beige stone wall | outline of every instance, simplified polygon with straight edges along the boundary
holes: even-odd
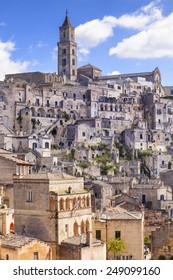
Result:
[[[34,252],[38,252],[38,256],[39,260],[51,260],[52,258],[52,253],[50,247],[46,244],[41,242],[35,241],[33,241],[30,245],[30,243],[27,245],[23,247],[19,250],[19,260],[33,260],[34,258]]]
[[[15,250],[10,248],[2,247],[0,244],[0,259],[3,260],[8,260],[6,259],[13,260],[18,260],[19,258],[19,254],[18,250]]]
[[[14,211],[13,209],[9,210],[11,209],[0,209],[0,234],[4,236],[5,236],[11,232],[13,232],[12,229],[14,229]]]
[[[61,244],[60,246],[59,244],[59,259],[62,260],[106,260],[106,244],[102,244],[90,246],[82,247],[81,248],[76,246],[68,245]]]
[[[92,229],[92,225],[91,200],[90,193],[84,190],[83,182],[83,178],[79,178],[71,177],[60,180],[55,176],[54,180],[41,179],[37,180],[31,179],[19,179],[16,177],[14,181],[14,190],[15,228],[15,232],[21,235],[24,225],[25,227],[26,236],[34,237],[47,242],[51,244],[60,244],[62,240],[75,235],[82,235],[82,226],[85,233],[88,229]],[[75,210],[73,209],[74,203],[74,197],[76,200],[81,199],[79,207]],[[55,245],[53,245],[53,259],[57,258]],[[28,201],[28,192],[32,192],[32,201]],[[77,225],[78,230],[78,234],[75,233],[75,225]],[[69,206],[67,207],[66,200],[70,199]],[[63,200],[63,207],[60,206],[61,200]],[[71,193],[67,192],[71,186]]]
[[[64,178],[64,180],[59,181],[58,179],[54,181],[50,182],[49,186],[49,190],[52,191],[54,191],[61,194],[62,193],[67,192],[68,188],[70,187],[72,188],[72,192],[83,192],[83,178],[78,178],[72,177],[74,178],[69,179],[69,180]]]
[[[86,209],[86,211],[81,209],[82,210],[76,210],[74,214],[72,213],[70,218],[65,212],[64,215],[64,219],[62,216],[62,219],[58,219],[58,242],[59,244],[64,240],[69,237],[73,237],[75,235],[74,232],[74,224],[77,223],[78,227],[78,232],[80,236],[81,234],[81,224],[83,221],[85,230],[86,232],[86,228],[87,222],[91,230],[92,228],[91,213],[91,209]],[[66,227],[68,227],[67,231],[66,232]],[[68,217],[65,217],[66,216]]]
[[[13,174],[16,174],[16,163],[10,160],[4,158],[0,156],[0,183],[3,184],[12,184],[13,182]]]
[[[99,221],[95,221],[93,225],[93,231],[95,238],[96,236],[96,230],[101,230],[101,240],[104,242],[108,242],[114,239],[115,237],[115,231],[120,231],[121,233],[121,239],[125,241],[126,247],[125,251],[120,255],[126,257],[132,256],[133,261],[134,260],[142,260],[143,258],[143,244],[144,240],[143,229],[143,220],[139,219],[140,220],[137,219],[133,220],[108,220],[104,223]],[[108,254],[108,259],[113,258],[113,255],[110,251]]]
[[[36,240],[34,240],[28,244],[23,246],[20,248],[16,248],[14,249],[1,246],[1,251],[0,259],[3,260],[7,259],[7,254],[9,259],[10,260],[34,260],[34,252],[38,252],[38,256],[39,260],[51,260],[52,258],[52,251],[50,247],[45,243],[40,242]]]
[[[106,243],[102,243],[104,244],[94,245],[90,247],[85,247],[81,248],[81,260],[106,260]]]

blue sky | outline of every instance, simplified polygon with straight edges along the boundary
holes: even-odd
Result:
[[[59,39],[59,27],[64,21],[66,9],[68,9],[68,13],[71,23],[76,29],[76,41],[78,45],[78,67],[90,63],[102,69],[103,74],[122,73],[133,73],[151,71],[158,66],[161,72],[163,85],[173,85],[173,0],[156,0],[152,1],[146,0],[65,0],[62,1],[54,0],[45,1],[41,0],[1,0],[0,13],[0,81],[4,78],[4,73],[12,73],[34,71],[53,72],[57,72],[57,42]]]

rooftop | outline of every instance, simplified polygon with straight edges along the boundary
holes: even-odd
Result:
[[[118,206],[114,208],[111,208],[105,212],[101,214],[101,219],[108,220],[137,220],[142,218],[142,213],[138,211],[137,213],[137,211],[131,212],[126,211],[126,210],[121,208]]]
[[[27,236],[22,236],[15,234],[8,234],[8,235],[4,237],[5,236],[0,235],[1,246],[15,249],[16,248],[20,248],[25,245],[33,241],[34,239],[35,238],[25,237]]]
[[[33,174],[25,175],[16,176],[16,178],[24,179],[29,180],[27,179],[33,180],[31,179],[36,180],[53,180],[51,181],[58,180],[78,180],[82,178],[80,177],[77,178],[75,177],[62,172],[55,173],[51,172],[47,172],[49,173],[37,173]]]
[[[86,240],[86,234],[83,234],[79,236],[74,236],[70,238],[68,238],[63,241],[62,240],[62,244],[66,244],[71,245],[83,247],[88,245],[86,243],[87,238]],[[93,237],[92,242],[93,244],[97,245],[97,244],[99,245],[101,243],[100,240],[98,240],[94,238]]]
[[[91,69],[89,68],[95,69],[101,71],[103,71],[97,67],[92,65],[88,63],[88,64],[85,65],[78,68],[78,70],[87,69]]]
[[[10,160],[17,163],[17,164],[26,165],[33,165],[33,163],[28,163],[30,162],[24,161],[22,160],[17,158],[17,157],[12,156],[9,154],[10,155],[6,154],[0,154],[0,157]]]

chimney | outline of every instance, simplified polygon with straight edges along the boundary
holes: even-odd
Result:
[[[72,187],[69,186],[68,191],[69,194],[73,193],[72,192]]]

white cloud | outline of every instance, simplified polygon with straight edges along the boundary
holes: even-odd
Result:
[[[123,40],[123,41],[118,43],[114,48],[111,48],[109,54],[112,55],[116,55],[123,58],[144,58],[142,59],[150,58],[173,57],[173,35],[172,37],[173,31],[173,13],[166,17],[162,17],[162,19],[157,21],[153,23],[147,28],[140,32],[135,35]]]
[[[75,30],[76,34],[76,40],[78,44],[80,56],[84,55],[85,56],[89,54],[89,49],[95,47],[101,43],[105,41],[110,37],[113,36],[113,28],[115,25],[117,20],[113,17],[107,17],[107,16],[102,19],[104,20],[95,19],[91,21],[84,24],[79,25]]]
[[[76,29],[76,40],[78,44],[79,50],[80,60],[86,57],[89,53],[91,48],[93,48],[104,42],[114,35],[114,28],[119,27],[137,30],[143,30],[147,28],[152,24],[163,19],[162,10],[158,5],[159,1],[153,1],[148,5],[143,7],[138,11],[131,14],[125,14],[118,18],[111,16],[106,16],[102,19],[95,19],[80,25]]]
[[[3,42],[0,41],[0,80],[3,80],[5,76],[5,74],[10,73],[10,74],[15,73],[22,72],[26,71],[29,65],[31,65],[32,64],[28,61],[19,61],[21,60],[14,61],[11,57],[12,53],[15,49],[15,43],[11,41]]]

